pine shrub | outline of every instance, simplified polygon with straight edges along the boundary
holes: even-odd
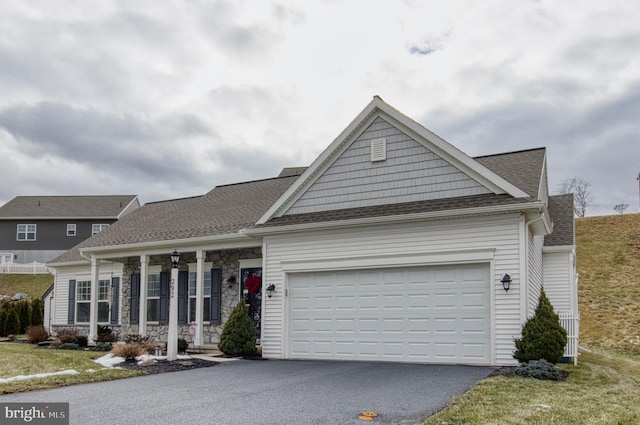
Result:
[[[231,356],[247,356],[255,354],[256,350],[256,329],[249,315],[244,302],[240,302],[234,309],[225,325],[218,344],[218,348],[224,353]]]
[[[522,363],[515,371],[516,375],[524,377],[531,377],[543,380],[564,381],[568,377],[568,373],[553,364],[543,360],[532,360],[526,363]]]
[[[19,314],[15,306],[11,305],[5,306],[5,318],[4,322],[3,331],[5,335],[12,335],[19,334],[21,327]]]
[[[26,333],[26,329],[31,325],[31,308],[30,303],[27,299],[16,302],[16,304],[20,320],[20,329],[19,333],[22,334]]]
[[[186,353],[186,352],[188,348],[189,342],[187,341],[183,338],[178,338],[177,349],[178,353]]]
[[[42,300],[38,298],[32,301],[31,310],[31,325],[34,326],[43,325],[44,308]]]
[[[543,359],[553,364],[558,363],[562,360],[565,346],[567,342],[567,331],[561,326],[558,315],[554,312],[553,307],[543,290],[542,289],[534,316],[527,320],[522,331],[522,338],[515,339],[516,350],[513,355],[514,358],[522,362],[527,362],[533,360],[539,360]]]

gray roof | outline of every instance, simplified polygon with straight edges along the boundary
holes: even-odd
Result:
[[[570,246],[575,245],[575,231],[573,194],[559,195],[549,196],[548,205],[549,213],[553,222],[553,230],[551,234],[545,236],[544,246]]]
[[[531,196],[538,198],[539,194],[540,182],[543,174],[546,151],[545,147],[533,149],[478,157],[473,158],[479,163],[522,190]]]
[[[252,226],[258,219],[300,175],[287,177],[276,178],[219,186],[202,196],[149,203],[116,222],[101,232],[84,241],[77,246],[51,261],[50,264],[70,262],[80,260],[79,248],[96,247],[166,241],[237,233],[240,229]]]
[[[117,219],[122,212],[127,208],[132,201],[137,200],[137,195],[106,195],[104,196],[18,196],[0,207],[0,219],[43,218],[52,219],[85,218]]]

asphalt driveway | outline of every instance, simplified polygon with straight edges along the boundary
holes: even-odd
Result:
[[[487,367],[304,361],[260,361],[241,360],[221,364],[214,367],[160,374],[92,384],[86,384],[41,391],[0,396],[0,402],[70,402],[70,424],[114,425],[143,424],[218,424],[223,425],[274,424],[364,424],[358,417],[362,411],[372,411],[379,414],[372,424],[416,424],[447,405],[454,396],[465,391],[492,372],[492,368]]]

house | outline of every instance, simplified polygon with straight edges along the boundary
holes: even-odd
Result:
[[[216,187],[203,196],[148,204],[54,260],[50,265],[56,270],[53,327],[76,326],[92,336],[98,323],[109,323],[121,334],[142,333],[166,340],[169,298],[173,291],[178,301],[179,334],[198,345],[216,343],[232,308],[243,298],[259,331],[263,357],[275,359],[324,359],[492,365],[513,365],[514,338],[519,337],[523,323],[533,314],[543,285],[554,307],[577,329],[577,286],[572,197],[548,195],[546,149],[540,148],[472,158],[376,97],[308,168],[284,169],[279,177]],[[180,251],[178,280],[172,290],[169,274],[173,249]]]
[[[137,195],[116,195],[114,196],[18,196],[0,207],[0,264],[25,263],[37,262],[44,263],[63,253],[90,236],[99,232],[114,222],[140,206]]]

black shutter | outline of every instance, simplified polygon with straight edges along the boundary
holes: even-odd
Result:
[[[68,324],[74,324],[75,320],[75,300],[76,284],[76,280],[70,280],[69,283],[68,309]]]
[[[130,324],[139,324],[139,313],[140,291],[140,274],[136,273],[131,275],[130,308]],[[138,334],[144,334],[141,329]]]
[[[111,305],[111,311],[110,324],[117,324],[119,320],[119,283],[120,277],[114,277],[111,281],[112,296]]]
[[[169,317],[169,296],[170,276],[170,272],[160,272],[160,291],[159,314],[159,323],[168,323]]]
[[[178,282],[178,323],[186,324],[188,320],[188,289],[189,271],[179,271]]]
[[[211,305],[210,310],[210,324],[221,324],[221,298],[222,276],[222,268],[215,268],[211,270],[211,294],[210,301]]]

